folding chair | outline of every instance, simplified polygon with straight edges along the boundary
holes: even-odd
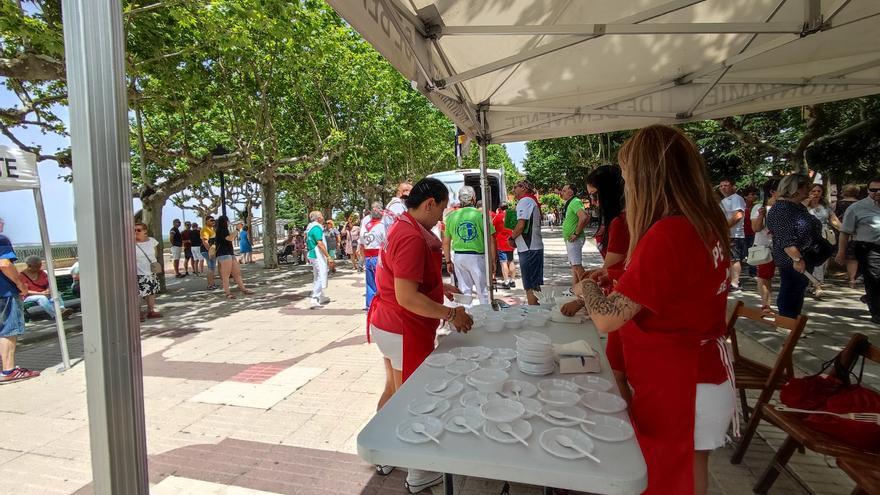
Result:
[[[802,334],[808,319],[802,315],[795,319],[777,316],[772,321],[765,318],[760,309],[746,307],[742,301],[738,301],[728,321],[727,329],[732,345],[733,363],[736,385],[739,392],[744,417],[748,422],[740,440],[731,458],[733,464],[740,464],[761,420],[763,407],[790,377],[794,376],[792,354],[798,341]],[[737,341],[736,328],[737,320],[742,317],[788,331],[782,347],[772,367],[767,366],[757,361],[743,356],[740,352]],[[750,416],[746,393],[748,389],[761,391]]]
[[[862,459],[846,457],[839,457],[836,464],[856,483],[856,487],[851,493],[851,495],[873,495],[880,494],[880,466],[876,461],[873,463]]]
[[[867,488],[880,486],[877,479],[880,462],[880,454],[864,451],[843,443],[835,437],[813,429],[805,421],[807,414],[780,411],[766,403],[763,408],[766,419],[789,434],[756,484],[753,491],[760,494],[766,494],[788,462],[795,450],[808,449],[820,454],[837,458],[842,467],[866,492],[861,492],[857,490],[853,493],[878,493]],[[841,363],[848,369],[855,360],[862,356],[869,360],[880,363],[880,347],[873,345],[865,346],[860,353],[853,351],[860,342],[868,338],[858,333],[853,335],[842,353]],[[861,470],[862,465],[871,466],[871,470]]]

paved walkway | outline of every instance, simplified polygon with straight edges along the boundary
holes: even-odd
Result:
[[[372,468],[356,456],[356,436],[372,415],[384,382],[384,372],[378,350],[364,342],[363,277],[344,265],[330,280],[331,303],[321,310],[304,309],[311,281],[310,271],[305,266],[286,266],[277,271],[265,271],[257,265],[245,266],[245,281],[258,292],[229,302],[218,292],[205,292],[203,278],[170,279],[168,294],[160,297],[159,308],[166,317],[142,324],[145,410],[151,485],[155,494],[201,493],[404,494],[400,469],[388,477],[376,476]],[[81,362],[62,374],[50,368],[39,378],[0,389],[0,493],[33,494],[92,493],[84,366]],[[797,353],[798,364],[807,371],[838,350],[854,329],[878,338],[877,329],[859,319],[857,296],[848,289],[832,288],[829,301],[808,304],[808,310],[834,315],[810,317],[817,332],[803,341]],[[750,494],[750,486],[767,463],[780,438],[768,427],[751,447],[743,465],[729,465],[730,449],[722,449],[712,456],[711,494]],[[794,468],[816,493],[845,494],[853,487],[846,477],[819,458],[798,455]],[[22,366],[46,369],[60,362],[56,341],[49,339],[21,345],[17,358]],[[569,279],[559,232],[547,232],[547,274],[549,283],[564,286]],[[500,493],[501,482],[457,476],[458,493],[469,495]],[[778,339],[774,332],[756,327],[746,331],[756,339],[746,343],[751,351],[769,356]],[[794,494],[809,493],[783,475],[772,493]],[[68,341],[73,359],[82,356],[82,337],[75,334]],[[540,494],[538,487],[516,485],[512,494]],[[587,260],[598,264],[598,255],[590,249]],[[509,297],[521,297],[521,290],[502,293]],[[741,297],[752,303],[753,296],[747,291]],[[876,381],[878,374],[873,369],[869,378]]]

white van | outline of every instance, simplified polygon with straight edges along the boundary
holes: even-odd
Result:
[[[439,180],[445,184],[450,193],[450,205],[458,202],[458,193],[461,187],[465,185],[473,187],[476,193],[476,197],[478,201],[482,201],[482,191],[480,185],[480,169],[459,169],[457,170],[440,172],[428,175],[428,177],[435,178]],[[507,201],[507,191],[503,171],[496,169],[489,169],[487,172],[489,183],[490,195],[491,201],[489,205],[492,211],[497,210],[501,203]]]

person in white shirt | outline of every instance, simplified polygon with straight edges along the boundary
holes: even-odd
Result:
[[[746,259],[748,247],[745,238],[744,222],[746,206],[745,201],[740,195],[736,194],[736,188],[732,181],[724,178],[719,185],[719,189],[724,198],[720,203],[727,219],[730,230],[730,245],[731,259],[730,282],[730,292],[736,292],[740,290],[740,276],[742,268],[742,261]]]
[[[517,223],[510,237],[515,241],[520,262],[521,275],[526,293],[528,304],[537,306],[538,302],[535,292],[540,292],[543,281],[543,243],[541,233],[541,209],[535,194],[535,188],[529,181],[521,180],[514,187],[514,193],[517,199],[516,211],[517,215]]]
[[[405,205],[405,201],[408,196],[412,188],[412,184],[408,182],[402,182],[398,184],[395,196],[386,206],[383,215],[383,222],[385,223],[386,229],[390,228],[399,215],[401,215],[408,210]]]
[[[359,251],[364,263],[366,290],[365,310],[368,310],[377,291],[375,276],[378,261],[381,250],[385,243],[387,231],[386,225],[383,220],[383,212],[381,202],[372,202],[370,214],[363,219],[360,228]]]

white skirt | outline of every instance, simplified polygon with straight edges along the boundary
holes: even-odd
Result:
[[[371,324],[370,331],[371,340],[377,345],[384,357],[390,360],[393,369],[398,370],[402,370],[402,360],[403,356],[402,339],[402,335],[389,332],[378,328]]]

